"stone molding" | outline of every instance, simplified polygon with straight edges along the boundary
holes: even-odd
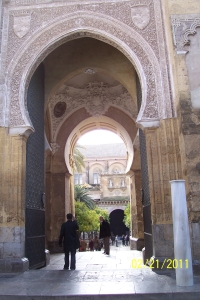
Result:
[[[173,33],[173,39],[177,54],[185,54],[188,52],[185,48],[186,45],[190,45],[189,35],[193,35],[196,34],[196,28],[200,26],[200,14],[194,14],[196,15],[189,14],[191,15],[172,15],[171,18],[171,22]]]
[[[60,147],[57,143],[53,142],[51,143],[50,144],[51,149],[53,155],[54,154],[58,151],[58,150]]]
[[[7,96],[9,109],[6,118],[9,127],[25,125],[30,125],[30,120],[26,110],[26,105],[25,100],[28,86],[31,77],[33,73],[46,56],[57,47],[68,41],[85,36],[93,37],[109,44],[121,51],[132,63],[138,72],[142,87],[143,93],[142,105],[138,117],[137,121],[156,120],[174,117],[175,115],[171,98],[169,78],[168,65],[166,54],[166,48],[161,9],[160,4],[160,0],[154,0],[150,1],[124,1],[96,3],[95,5],[81,2],[57,3],[41,6],[32,6],[20,7],[8,6],[5,10],[4,18],[8,29],[4,28],[3,49],[5,63],[3,68],[6,73]],[[141,29],[136,26],[133,21],[131,15],[131,5],[146,5],[146,2],[149,6],[149,13],[151,17],[145,28]],[[29,31],[21,37],[17,36],[14,30],[14,16],[19,16],[24,13],[31,15],[31,22]]]
[[[109,213],[109,214],[115,210],[120,209],[120,210],[124,210],[129,202],[125,203],[122,206],[122,203],[116,203],[113,205],[110,204],[112,203],[108,203],[104,202],[105,203],[99,202],[101,203],[97,203],[97,206],[100,208],[107,209]]]

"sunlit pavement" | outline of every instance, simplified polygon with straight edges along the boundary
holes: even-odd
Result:
[[[194,285],[191,287],[178,287],[176,284],[175,274],[174,270],[163,270],[157,271],[148,267],[141,265],[141,251],[129,250],[129,247],[119,247],[111,246],[110,256],[106,256],[100,252],[77,252],[76,257],[76,270],[63,270],[64,260],[64,254],[57,254],[51,255],[51,262],[49,266],[38,270],[31,270],[21,274],[0,274],[0,299],[10,300],[13,299],[27,299],[31,300],[36,299],[69,299],[102,299],[106,300],[111,299],[162,299],[193,300],[200,299],[200,277],[197,272],[194,276]],[[135,264],[131,264],[133,259],[138,263],[139,268],[135,268]]]

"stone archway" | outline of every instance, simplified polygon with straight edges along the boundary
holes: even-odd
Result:
[[[142,104],[138,118],[138,122],[147,121],[150,126],[156,122],[157,126],[159,119],[174,116],[173,107],[171,103],[169,85],[167,78],[167,69],[161,71],[164,65],[163,62],[160,64],[150,44],[135,30],[115,19],[111,17],[107,18],[99,13],[94,13],[92,17],[86,12],[78,12],[76,13],[66,14],[58,20],[53,20],[48,26],[39,30],[29,38],[26,39],[26,48],[20,39],[15,38],[16,46],[18,46],[18,50],[12,60],[12,64],[8,65],[8,72],[6,78],[8,106],[10,109],[7,118],[7,123],[10,129],[10,133],[20,132],[32,127],[25,108],[25,99],[28,84],[33,73],[39,64],[53,49],[66,42],[84,36],[90,36],[103,41],[112,45],[121,51],[132,63],[138,72],[142,88]],[[161,59],[166,59],[163,51]],[[81,25],[77,25],[78,19]],[[8,57],[13,53],[8,53]]]
[[[110,215],[110,226],[112,234],[116,236],[117,235],[119,236],[126,235],[129,230],[125,225],[123,222],[124,215],[124,211],[122,209],[118,208],[117,208],[111,212]]]
[[[37,8],[27,6],[27,10],[23,11],[22,7],[8,7],[5,13],[7,20],[7,28],[4,32],[5,41],[3,48],[6,53],[4,68],[6,81],[4,87],[4,99],[6,115],[4,125],[9,128],[10,135],[17,135],[21,138],[33,129],[26,107],[26,96],[29,83],[33,73],[48,54],[61,45],[71,40],[78,39],[84,36],[100,40],[113,46],[124,54],[135,68],[137,72],[142,90],[142,105],[137,120],[138,126],[149,127],[159,126],[159,120],[175,116],[174,107],[170,94],[168,63],[165,51],[165,41],[160,4],[160,0],[155,0],[147,3],[148,9],[151,17],[146,23],[144,28],[134,23],[129,3],[116,3],[115,7],[111,9],[111,4],[104,3],[100,14],[98,5],[94,8],[86,4],[73,4],[67,5],[50,6],[38,13]],[[149,174],[151,181],[152,200],[155,204],[152,210],[153,219],[156,224],[155,231],[167,227],[162,223],[164,214],[164,221],[171,225],[169,200],[165,201],[164,196],[168,191],[163,178],[174,176],[181,176],[181,170],[180,165],[176,166],[179,171],[162,170],[160,175],[153,179],[155,161],[159,160],[160,170],[163,162],[171,158],[171,152],[174,151],[178,161],[177,145],[172,145],[172,149],[170,153],[163,151],[162,145],[168,142],[165,136],[172,136],[172,141],[179,140],[176,122],[172,120],[163,121],[161,129],[146,130],[148,154]],[[20,17],[25,14],[31,23],[29,29],[20,36],[13,25],[16,18],[20,23]],[[63,126],[63,128],[73,129],[69,121],[74,120],[75,124],[90,116],[82,107],[79,119],[75,120],[78,112],[73,113]],[[21,181],[24,182],[23,173],[26,164],[22,160],[11,175],[17,178],[19,169],[21,173]],[[20,190],[22,210],[24,205],[23,185],[16,187]],[[61,169],[63,176],[68,176],[66,167],[60,161]],[[24,146],[26,142],[24,138],[21,142],[23,146],[20,153],[23,158],[25,154]],[[110,108],[106,116],[111,116],[118,108]],[[55,156],[64,149],[62,145]],[[61,139],[61,130],[58,134],[58,140]],[[133,130],[129,126],[127,117],[128,131]],[[118,11],[118,5],[120,5],[120,15]],[[22,228],[24,223],[22,214]],[[159,250],[156,254],[160,254]]]

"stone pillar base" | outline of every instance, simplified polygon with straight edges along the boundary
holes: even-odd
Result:
[[[135,237],[130,237],[130,249],[133,250],[137,250],[141,251],[143,249],[144,245],[144,239],[134,238]]]
[[[21,273],[27,271],[29,268],[29,260],[27,258],[23,257],[24,258],[10,258],[0,259],[0,273]]]
[[[45,266],[49,265],[50,263],[50,251],[46,249],[45,250]]]

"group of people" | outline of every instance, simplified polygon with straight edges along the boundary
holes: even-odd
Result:
[[[126,236],[124,235],[123,234],[121,238],[117,235],[116,236],[112,235],[114,236],[111,236],[112,244],[113,246],[115,241],[115,246],[118,247],[119,245],[119,240],[121,239],[122,241],[122,245],[124,246],[128,246],[129,244],[129,235],[127,234]]]
[[[94,239],[90,238],[90,240],[87,246],[87,242],[84,240],[80,239],[80,243],[79,252],[86,251],[88,248],[91,251],[100,251],[103,246],[101,241],[99,240],[97,236],[96,235]]]
[[[122,245],[124,246],[128,246],[129,244],[129,236],[128,233],[125,237],[125,235],[122,235]]]
[[[67,222],[63,223],[61,227],[59,239],[59,244],[61,247],[63,243],[63,246],[65,255],[65,259],[64,270],[69,270],[67,269],[75,270],[76,266],[76,250],[79,249],[79,251],[86,251],[87,247],[87,244],[85,240],[79,239],[78,232],[79,227],[75,219],[70,212],[67,216]],[[108,222],[101,216],[99,217],[100,223],[100,227],[99,240],[96,235],[94,239],[90,239],[89,244],[89,251],[95,251],[93,250],[99,251],[104,245],[104,254],[109,256],[110,252],[110,237],[113,242],[113,236],[111,236],[110,226]],[[129,241],[128,235],[124,236],[123,234],[122,239],[122,245],[128,245]],[[118,246],[118,236],[115,237],[116,246]],[[71,261],[69,265],[69,254],[71,254]],[[103,246],[100,241],[100,240],[103,240]]]
[[[71,270],[75,270],[76,266],[76,250],[81,248],[82,249],[86,249],[86,242],[82,240],[79,239],[78,234],[78,230],[79,228],[77,223],[75,219],[71,213],[67,213],[67,222],[63,223],[61,227],[59,239],[59,245],[64,248],[65,258],[64,270],[69,270],[69,266]],[[110,247],[109,242],[111,234],[110,230],[110,226],[108,222],[101,216],[100,217],[100,232],[99,239],[103,239],[104,241],[104,253],[107,255],[111,254],[110,253]],[[99,245],[98,244],[100,243],[96,235],[95,239],[97,240],[93,241],[90,240],[89,247],[98,249]],[[69,254],[71,254],[71,261],[69,265],[69,262]]]

